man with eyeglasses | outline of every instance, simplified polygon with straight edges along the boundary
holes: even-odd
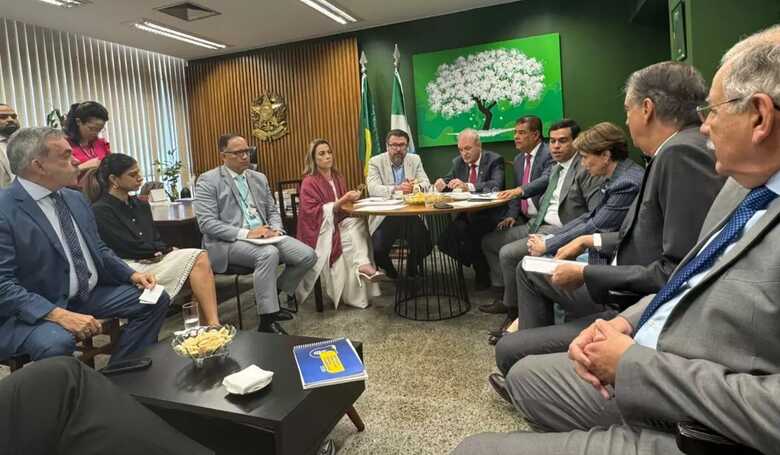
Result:
[[[18,120],[17,114],[11,106],[0,102],[0,188],[4,188],[10,185],[15,176],[11,171],[6,153],[7,144],[10,137],[14,132],[18,130],[20,126]]]
[[[409,135],[404,131],[395,129],[389,131],[386,137],[386,152],[373,157],[369,160],[366,180],[369,195],[373,197],[390,197],[396,194],[408,194],[413,192],[415,185],[424,192],[430,185],[429,179],[424,170],[419,156],[415,154],[408,154]],[[408,222],[410,251],[406,272],[410,275],[416,274],[420,263],[432,250],[430,235],[420,217],[391,217],[371,216],[369,222],[369,228],[372,238],[375,263],[384,270],[387,277],[394,279],[399,276],[388,254],[393,244],[400,236],[402,223]]]
[[[280,215],[265,175],[250,168],[250,149],[245,138],[235,134],[225,134],[219,138],[218,145],[223,162],[222,166],[202,174],[197,181],[194,207],[200,229],[204,238],[203,242],[209,254],[213,270],[217,273],[225,273],[229,264],[253,269],[255,300],[260,321],[258,331],[272,333],[287,334],[278,322],[292,319],[292,314],[281,308],[278,302],[294,298],[294,290],[305,274],[316,263],[316,255],[313,249],[294,238],[285,235]],[[277,278],[277,268],[280,263],[285,265],[284,272]],[[251,243],[253,239],[267,240],[268,244]]]

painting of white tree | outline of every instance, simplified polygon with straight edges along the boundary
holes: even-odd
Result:
[[[511,141],[516,120],[525,115],[537,115],[547,126],[563,117],[563,103],[561,73],[560,39],[558,34],[554,33],[464,47],[416,54],[412,58],[413,66],[415,109],[419,146],[424,147],[454,145],[457,140],[457,134],[465,128],[477,129],[483,142]]]
[[[493,115],[492,109],[502,100],[518,105],[529,99],[535,101],[539,99],[544,90],[544,70],[542,64],[534,58],[530,58],[517,49],[493,49],[458,58],[451,64],[444,63],[438,67],[435,78],[426,86],[430,110],[435,113],[439,113],[446,119],[468,112],[476,107],[484,117],[480,132],[480,136],[492,136],[505,131],[505,129],[491,130]]]

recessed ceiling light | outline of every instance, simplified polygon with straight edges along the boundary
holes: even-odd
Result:
[[[353,23],[358,21],[355,18],[333,4],[326,0],[300,0],[300,1],[335,21],[343,25],[347,24],[349,22]]]
[[[40,1],[49,4],[57,6],[69,8],[79,6],[81,6],[92,2],[85,0],[38,0]]]
[[[208,40],[192,35],[181,32],[155,23],[148,20],[143,20],[133,24],[134,27],[139,29],[145,31],[192,44],[198,46],[215,50],[227,48],[227,45],[213,41]]]

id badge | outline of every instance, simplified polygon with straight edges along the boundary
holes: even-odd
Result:
[[[252,218],[256,218],[258,214],[258,212],[256,208],[251,207],[247,209],[248,213]]]

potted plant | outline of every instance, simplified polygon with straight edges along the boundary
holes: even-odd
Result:
[[[61,111],[57,108],[55,108],[47,114],[46,119],[46,123],[49,127],[58,129],[62,128],[64,124],[65,118],[61,113]]]
[[[182,165],[180,160],[176,159],[175,153],[175,149],[171,149],[166,152],[164,161],[156,160],[153,162],[159,176],[163,182],[166,194],[172,202],[177,200],[179,197],[178,182],[180,177],[180,173]]]

